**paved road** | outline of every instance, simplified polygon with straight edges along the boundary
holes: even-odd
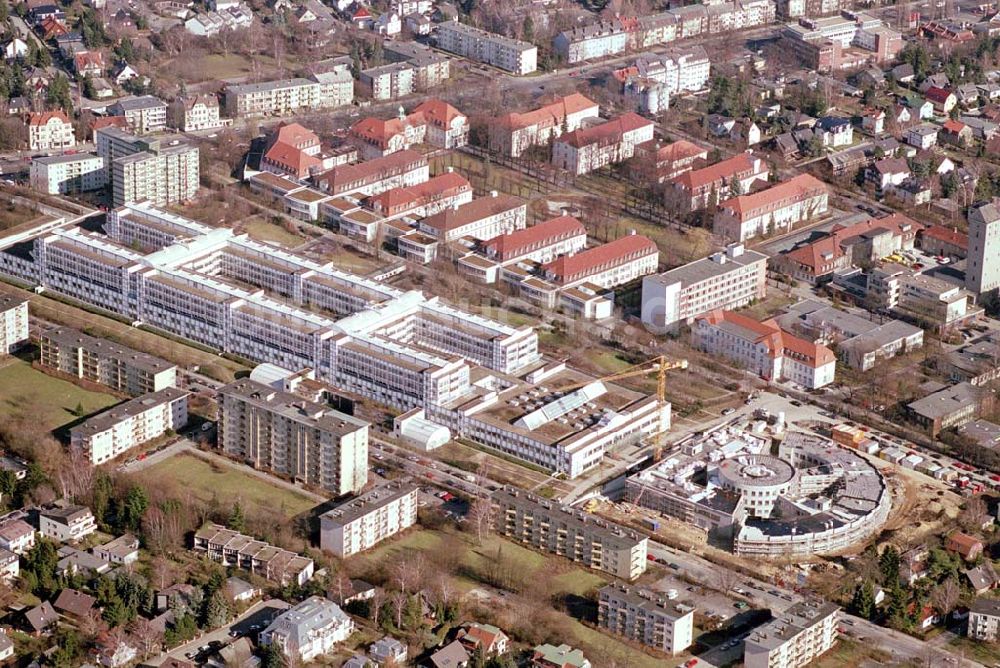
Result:
[[[229,633],[235,631],[242,635],[264,628],[281,612],[290,608],[289,604],[277,599],[258,602],[228,625],[206,633],[187,643],[151,659],[144,661],[144,665],[153,666],[159,666],[170,657],[183,661],[189,661],[201,648],[217,643],[219,647],[229,644],[233,639]]]

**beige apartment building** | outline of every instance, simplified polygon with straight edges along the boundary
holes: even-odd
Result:
[[[441,23],[438,29],[438,48],[478,62],[482,62],[518,75],[525,75],[537,70],[537,47],[530,43],[510,38],[456,22]]]
[[[621,584],[609,584],[599,590],[598,626],[610,632],[658,649],[671,655],[676,655],[689,647],[693,641],[694,607],[669,599],[664,593]]]
[[[418,500],[418,486],[407,480],[397,480],[379,486],[357,497],[351,499],[320,516],[320,548],[343,558],[364,551],[415,524],[417,520]]]
[[[367,482],[369,424],[291,393],[280,391],[248,379],[241,379],[220,388],[220,418],[218,428],[218,443],[227,454],[240,458],[256,468],[287,476],[303,483],[320,487],[336,495],[355,493],[361,490]]]
[[[107,386],[116,391],[137,397],[176,386],[177,366],[162,359],[66,327],[42,331],[40,338],[40,364],[78,378]]]
[[[647,537],[616,524],[508,486],[493,493],[493,503],[497,508],[495,525],[498,533],[509,538],[529,545],[539,550],[565,557],[593,569],[602,571],[625,580],[636,580],[647,568]]]

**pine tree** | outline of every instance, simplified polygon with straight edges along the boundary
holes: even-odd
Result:
[[[218,628],[228,623],[231,617],[231,611],[223,593],[220,589],[210,597],[206,606],[205,617],[205,627],[212,629]]]
[[[899,580],[899,571],[900,561],[899,554],[896,548],[890,545],[885,548],[879,558],[879,567],[882,577],[882,584],[887,587],[896,585]]]
[[[234,531],[242,532],[246,532],[246,523],[243,508],[238,498],[234,503],[227,524],[228,528]]]
[[[532,16],[529,13],[525,18],[522,25],[522,40],[528,42],[533,42],[535,35],[535,28]]]
[[[262,668],[286,668],[286,659],[278,644],[273,641],[265,646],[262,661]]]
[[[854,596],[851,605],[852,609],[856,615],[865,619],[871,619],[875,610],[875,601],[874,588],[870,581],[866,580],[858,585],[855,590]]]
[[[142,517],[149,505],[149,500],[144,488],[137,486],[133,486],[127,493],[125,498],[121,503],[121,507],[118,516],[119,524],[125,529],[134,531],[138,528]]]

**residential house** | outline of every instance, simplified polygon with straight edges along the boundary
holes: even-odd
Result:
[[[938,134],[939,139],[944,142],[961,147],[966,146],[972,142],[973,138],[973,129],[961,121],[955,120],[948,120],[943,124],[942,128]]]
[[[961,259],[967,257],[969,241],[968,235],[952,227],[947,227],[940,225],[934,225],[921,230],[918,236],[918,243],[921,249],[932,255]]]
[[[485,658],[505,654],[509,648],[509,637],[498,627],[488,624],[471,623],[459,631],[457,639],[470,654],[475,654],[478,649]]]
[[[110,563],[115,564],[128,565],[136,562],[139,557],[139,541],[134,535],[126,533],[102,545],[97,546],[92,549],[93,554],[99,558]]]
[[[586,659],[581,650],[573,648],[566,644],[555,646],[548,644],[543,644],[533,648],[530,665],[534,668],[591,668],[592,664]]]
[[[27,56],[29,50],[26,42],[18,37],[15,37],[4,46],[4,56],[7,61],[13,61],[22,59]]]
[[[432,654],[429,658],[430,665],[434,668],[468,668],[472,657],[457,639]]]
[[[268,627],[261,632],[259,643],[264,646],[274,643],[278,645],[287,660],[304,663],[308,663],[321,656],[328,654],[335,646],[348,638],[354,630],[354,621],[332,601],[318,596],[312,596],[277,616]]]
[[[997,631],[1000,627],[1000,600],[992,598],[977,598],[970,605],[967,634],[970,638],[991,643],[996,642],[1000,636]]]
[[[22,519],[16,519],[6,522],[0,526],[0,548],[7,550],[19,555],[22,555],[33,548],[35,544],[35,531],[33,527]]]
[[[850,118],[833,116],[827,116],[818,120],[814,132],[823,141],[823,146],[831,148],[838,148],[849,145],[853,143],[853,131],[854,127]]]
[[[390,636],[385,636],[371,645],[369,648],[369,655],[379,666],[391,661],[397,666],[404,666],[408,655],[408,649],[406,644]]]
[[[83,51],[75,54],[73,58],[73,68],[78,77],[87,77],[98,78],[103,76],[105,68],[105,63],[103,53],[99,51]]]
[[[883,109],[873,109],[869,108],[864,110],[862,114],[862,130],[868,134],[879,135],[883,133],[885,128],[886,114]]]
[[[0,548],[0,581],[8,585],[19,575],[20,571],[19,563],[20,559],[18,555],[8,550]]]
[[[921,150],[926,150],[931,148],[937,144],[938,134],[938,127],[928,124],[922,124],[910,128],[905,132],[904,139],[906,143]]]
[[[53,605],[54,609],[61,614],[78,621],[84,619],[90,615],[96,604],[96,599],[92,596],[72,588],[64,588],[60,593]]]
[[[76,139],[72,122],[62,110],[43,112],[31,113],[27,120],[28,132],[28,148],[34,151],[59,151],[75,147]]]
[[[1000,584],[1000,578],[993,567],[991,562],[987,561],[977,566],[969,569],[964,572],[967,581],[976,595],[982,595],[995,588]],[[989,518],[989,524],[993,522],[992,518]]]
[[[933,106],[935,112],[947,116],[957,104],[958,100],[955,94],[943,88],[931,86],[924,93],[925,97]]]
[[[238,577],[233,576],[226,579],[225,591],[231,600],[238,603],[245,603],[251,601],[262,593],[260,588]]]
[[[44,537],[61,542],[76,541],[81,539],[96,531],[96,524],[95,519],[90,509],[84,506],[70,505],[69,506],[44,509],[40,512],[40,532]]]
[[[26,628],[32,635],[39,636],[46,632],[58,622],[59,616],[49,601],[44,601],[40,604],[30,609],[24,613]]]

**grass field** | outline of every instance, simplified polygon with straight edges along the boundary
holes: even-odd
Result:
[[[249,59],[239,54],[224,55],[220,54],[209,54],[198,58],[198,66],[197,71],[200,81],[234,78],[253,74],[253,68]],[[275,63],[272,58],[265,56],[258,56],[259,67],[263,76],[275,69]]]
[[[55,378],[31,367],[29,363],[18,358],[9,358],[0,369],[0,419],[13,417],[17,415],[28,416],[44,425],[46,429],[53,430],[119,402],[117,398],[111,395],[85,390],[70,382]],[[77,407],[82,408],[81,415],[73,413]]]
[[[314,507],[316,503],[309,498],[226,466],[214,465],[195,455],[183,453],[158,463],[146,470],[143,475],[174,478],[193,497],[203,502],[209,502],[214,498],[226,502],[239,499],[243,505],[272,509],[278,509],[286,516],[293,517]]]
[[[461,552],[458,561],[464,566],[476,568],[495,558],[498,550],[525,575],[525,582],[546,582],[550,584],[552,593],[582,596],[607,583],[610,579],[598,573],[574,565],[563,559],[548,556],[496,536],[487,537],[482,545],[478,545],[472,535],[457,533],[446,542],[447,533],[418,529],[355,558],[367,565],[391,564],[418,551],[427,553],[429,557],[441,549],[457,549]],[[627,656],[630,668],[657,668],[666,665],[663,661],[617,641],[614,637],[595,630],[567,615],[568,625],[575,637],[567,637],[564,641],[587,652],[588,648],[599,648],[614,655]],[[484,586],[479,583],[461,576],[455,576],[455,587],[463,593]],[[670,665],[682,664],[686,657],[682,657]]]
[[[886,662],[890,657],[889,653],[876,647],[858,643],[842,636],[835,647],[830,650],[809,665],[814,668],[840,668],[846,666],[861,666],[865,661],[880,662]]]
[[[17,226],[40,217],[39,212],[24,206],[19,205],[12,202],[8,202],[0,208],[0,231],[7,231]]]
[[[246,230],[250,237],[256,240],[271,243],[290,248],[293,248],[300,245],[307,240],[303,237],[285,230],[282,226],[262,220],[258,219],[245,223]]]

